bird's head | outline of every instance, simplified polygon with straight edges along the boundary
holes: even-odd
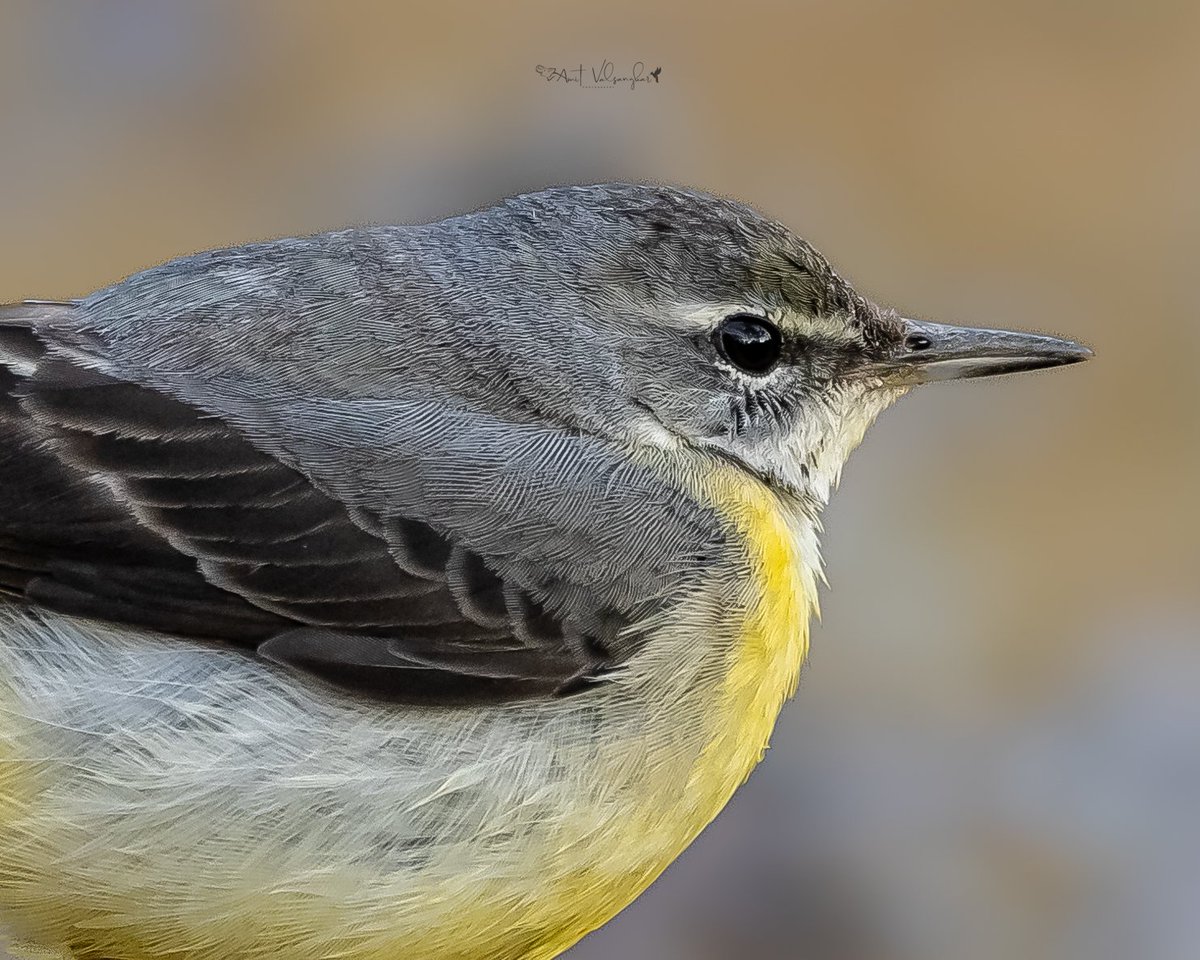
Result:
[[[557,384],[571,410],[598,430],[657,445],[686,444],[714,451],[774,485],[824,503],[846,459],[879,413],[914,385],[935,380],[984,376],[1072,363],[1088,358],[1091,351],[1073,342],[1035,334],[951,326],[910,320],[875,305],[854,291],[806,241],[742,204],[700,193],[663,187],[616,184],[556,189],[514,199],[498,210],[512,255],[529,261],[525,284],[544,302],[557,289],[571,291],[573,302],[546,308],[556,318],[571,314],[577,323],[533,333],[539,348],[552,341],[545,384]],[[525,370],[538,361],[526,355]],[[552,274],[538,277],[548,263]]]

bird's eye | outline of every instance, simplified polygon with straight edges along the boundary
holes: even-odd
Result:
[[[776,326],[764,318],[749,314],[737,314],[724,319],[715,331],[715,341],[721,355],[732,364],[744,372],[756,375],[766,374],[774,367],[780,357],[782,341],[780,332]]]

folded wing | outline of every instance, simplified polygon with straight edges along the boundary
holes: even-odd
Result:
[[[252,441],[230,421],[147,385],[95,371],[53,349],[53,340],[36,332],[40,321],[69,317],[75,305],[34,303],[0,308],[0,588],[14,601],[165,633],[231,643],[305,670],[362,694],[394,700],[443,703],[558,695],[588,688],[620,659],[618,639],[630,612],[599,607],[576,619],[555,594],[558,580],[548,571],[521,580],[438,525],[393,511],[385,516],[348,503]],[[581,591],[564,582],[561,587],[577,605]]]

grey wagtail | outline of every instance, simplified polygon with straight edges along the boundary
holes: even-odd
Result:
[[[0,320],[0,920],[37,955],[105,960],[420,960],[549,960],[613,916],[650,883],[712,820],[762,757],[781,705],[795,690],[816,597],[819,517],[847,457],[879,413],[916,383],[1073,364],[1091,351],[1060,338],[907,320],[862,298],[802,238],[737,202],[683,189],[622,183],[550,189],[432,224],[362,228],[201,253],[147,270],[79,301],[9,304]]]

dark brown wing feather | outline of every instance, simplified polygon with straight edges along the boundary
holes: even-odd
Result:
[[[0,590],[19,600],[66,613],[183,636],[233,643],[365,694],[394,700],[445,703],[570,693],[597,680],[608,665],[605,638],[584,636],[550,614],[516,585],[502,581],[482,558],[416,520],[391,520],[377,532],[286,464],[256,449],[231,425],[148,388],[110,378],[45,352],[16,307],[0,309]]]

